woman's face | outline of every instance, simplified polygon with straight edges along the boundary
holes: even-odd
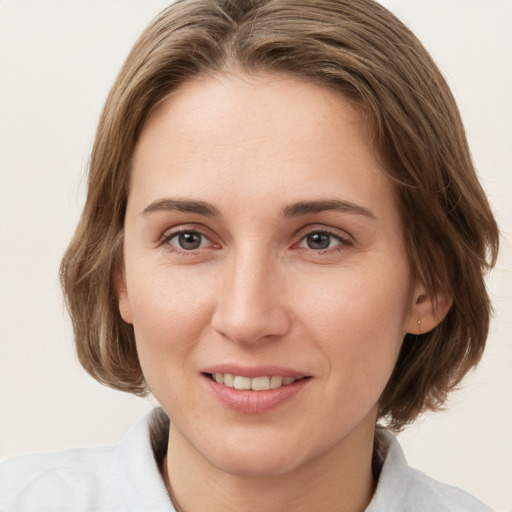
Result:
[[[221,77],[187,83],[156,109],[145,125],[135,151],[132,180],[125,222],[124,273],[117,286],[122,317],[133,324],[140,360],[148,385],[171,419],[175,434],[203,461],[230,473],[247,475],[280,474],[297,469],[319,458],[352,451],[371,443],[379,398],[393,370],[405,332],[414,331],[417,320],[402,229],[392,187],[375,159],[369,132],[360,113],[338,93],[300,80],[265,76]]]

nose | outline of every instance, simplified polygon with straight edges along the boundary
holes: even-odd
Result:
[[[235,342],[242,344],[253,344],[285,335],[289,331],[291,323],[290,318],[286,305],[281,303],[283,295],[282,285],[276,263],[271,261],[270,257],[259,257],[253,252],[249,255],[238,254],[233,257],[233,261],[225,266],[223,274],[224,280],[217,300],[216,307],[212,320],[212,326],[217,332]]]

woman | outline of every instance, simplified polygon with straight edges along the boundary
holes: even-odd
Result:
[[[487,335],[490,306],[482,275],[495,263],[499,232],[472,165],[458,111],[446,83],[416,38],[391,14],[371,0],[310,2],[197,0],[177,2],[148,27],[129,56],[105,104],[92,155],[87,202],[78,228],[62,264],[62,280],[75,330],[78,356],[89,373],[106,385],[141,395],[151,391],[163,408],[136,425],[119,446],[95,451],[76,451],[7,462],[1,470],[0,502],[6,510],[26,509],[45,502],[46,509],[111,510],[490,510],[464,492],[438,483],[407,467],[396,440],[376,424],[377,420],[398,431],[425,410],[439,408],[447,394],[480,359]]]

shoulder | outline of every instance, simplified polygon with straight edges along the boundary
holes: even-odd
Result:
[[[417,512],[430,512],[434,510],[438,512],[493,512],[490,508],[468,493],[456,487],[439,482],[429,477],[422,472],[408,466],[403,452],[398,442],[391,434],[379,429],[378,434],[380,443],[384,445],[385,458],[376,492],[367,512],[380,512],[390,510],[397,512],[413,510]]]
[[[419,498],[424,498],[426,505],[425,510],[431,510],[432,506],[436,505],[436,510],[444,510],[452,512],[492,512],[492,509],[467,492],[454,486],[441,483],[429,477],[418,470],[410,469],[409,492],[408,501],[412,503]]]
[[[153,413],[140,420],[133,426],[120,443],[112,446],[93,448],[83,448],[48,454],[37,454],[17,457],[0,462],[0,511],[5,512],[23,511],[54,512],[65,510],[76,512],[96,510],[106,510],[110,512],[147,510],[162,511],[172,511],[167,493],[156,464],[149,433],[149,427]]]
[[[79,449],[50,454],[38,454],[17,457],[0,463],[0,510],[29,510],[38,503],[47,510],[58,510],[58,506],[64,506],[75,501],[76,510],[93,510],[96,496],[110,494],[108,501],[112,501],[119,492],[116,488],[115,477],[112,466],[112,456],[113,448],[104,448],[100,449]]]

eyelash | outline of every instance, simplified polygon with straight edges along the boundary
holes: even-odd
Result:
[[[208,236],[196,229],[180,229],[170,232],[172,233],[167,232],[162,238],[159,244],[160,246],[167,245],[169,249],[173,252],[180,254],[187,255],[196,255],[198,250],[205,249],[201,247],[195,249],[187,250],[171,244],[171,240],[181,235],[192,234],[198,235],[202,238],[201,243],[203,242],[203,239],[210,240]],[[220,244],[213,244],[215,249],[220,248]]]
[[[353,245],[353,241],[347,236],[342,236],[341,234],[332,232],[328,230],[322,229],[314,229],[306,232],[301,236],[299,243],[294,245],[299,249],[305,248],[304,249],[313,251],[315,255],[316,254],[321,255],[345,250]],[[316,250],[309,247],[300,247],[300,244],[307,243],[307,238],[315,235],[323,235],[329,237],[329,246],[333,239],[340,243],[332,247],[328,247],[324,249],[320,249]]]
[[[325,229],[314,229],[303,232],[298,243],[293,244],[292,248],[297,249],[303,249],[312,251],[316,255],[322,255],[328,253],[332,253],[345,250],[354,244],[353,240],[347,236],[343,236]],[[180,229],[164,235],[160,241],[159,245],[167,245],[172,252],[185,255],[196,255],[198,250],[205,249],[205,247],[199,247],[195,249],[186,250],[170,243],[175,238],[185,234],[198,235],[202,238],[201,245],[205,239],[210,240],[208,236],[196,229]],[[329,246],[333,239],[340,243],[332,247],[328,247],[324,249],[315,250],[310,247],[300,247],[300,244],[307,243],[307,238],[314,235],[324,235],[330,237]],[[221,244],[213,244],[213,249],[221,249]]]

